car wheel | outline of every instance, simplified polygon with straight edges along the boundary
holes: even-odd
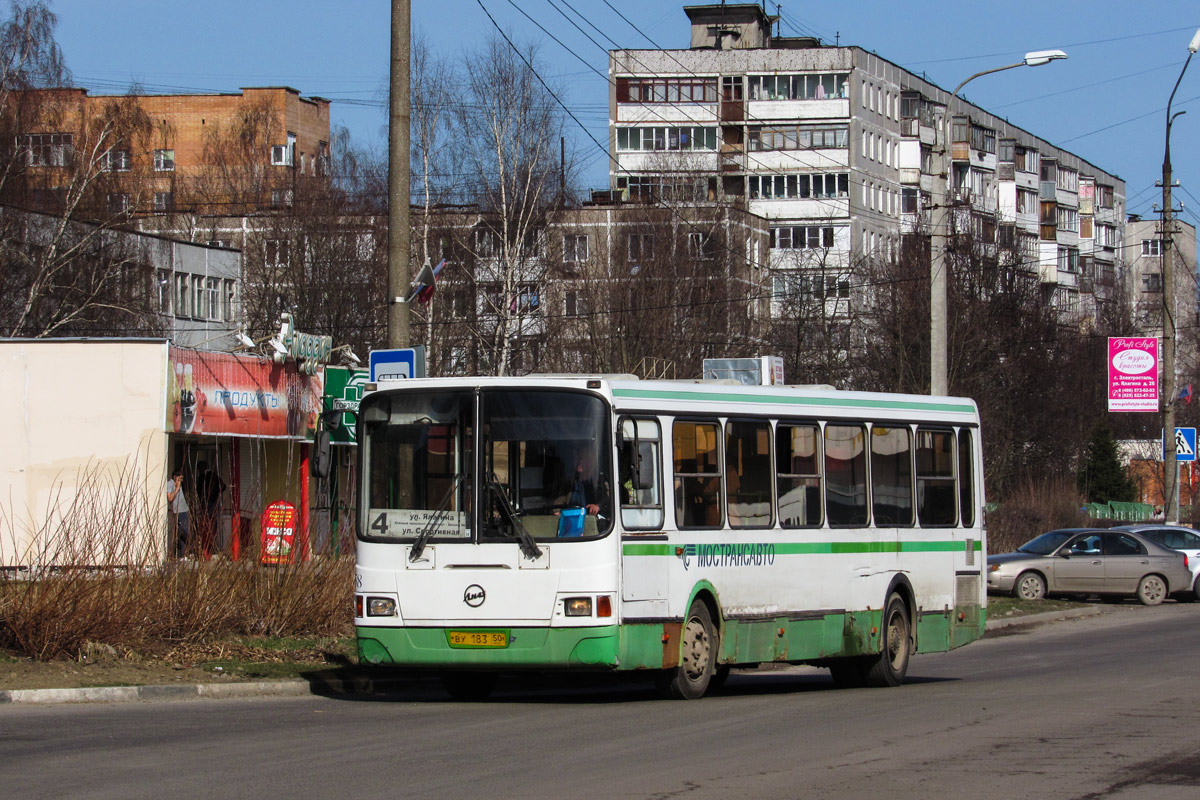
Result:
[[[1167,585],[1161,576],[1151,574],[1143,577],[1138,585],[1136,593],[1137,598],[1143,605],[1152,606],[1160,604],[1167,597]]]
[[[872,687],[888,687],[899,686],[904,680],[912,650],[911,630],[907,608],[902,597],[896,593],[888,598],[883,617],[881,651],[878,657],[873,657],[864,663],[866,685]]]
[[[698,599],[693,602],[683,626],[680,659],[678,667],[661,671],[656,678],[656,685],[660,693],[672,699],[698,699],[704,695],[708,688],[715,672],[717,652],[717,636],[706,604]]]
[[[1200,575],[1198,575],[1193,586],[1193,599],[1200,600]]]
[[[1016,598],[1031,601],[1042,600],[1046,593],[1046,583],[1044,578],[1036,572],[1027,572],[1020,575],[1015,582],[1013,593]]]

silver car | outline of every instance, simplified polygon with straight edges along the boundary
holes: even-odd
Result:
[[[1050,531],[1026,543],[1014,552],[988,556],[988,591],[1010,594],[1022,599],[1036,600],[1050,594],[1100,595],[1106,599],[1134,595],[1144,605],[1156,605],[1172,594],[1192,591],[1192,579],[1186,555],[1158,544],[1133,531],[1083,528],[1071,528]]]
[[[1155,523],[1138,523],[1126,525],[1116,526],[1114,530],[1127,530],[1140,534],[1153,541],[1166,547],[1182,552],[1188,556],[1190,569],[1192,574],[1192,585],[1196,598],[1200,599],[1200,533],[1189,527]]]

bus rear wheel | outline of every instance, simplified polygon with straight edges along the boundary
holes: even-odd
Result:
[[[865,684],[871,687],[886,687],[899,686],[903,681],[906,674],[912,650],[911,628],[907,607],[902,597],[893,593],[886,604],[882,622],[881,651],[877,658],[872,656],[865,672]]]
[[[706,693],[715,673],[718,638],[707,605],[698,599],[693,602],[683,625],[680,657],[678,666],[662,671],[655,676],[656,687],[663,696],[673,699],[698,699]]]
[[[490,672],[448,672],[441,675],[443,685],[449,695],[456,700],[467,701],[482,701],[488,698],[494,689],[497,682],[498,674]]]

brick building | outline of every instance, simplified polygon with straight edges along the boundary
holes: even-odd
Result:
[[[330,142],[329,100],[305,97],[290,87],[256,87],[229,94],[91,96],[85,88],[40,89],[25,94],[33,111],[18,138],[29,183],[35,194],[33,205],[42,207],[70,202],[72,191],[86,183],[100,211],[138,215],[183,210],[199,213],[244,213],[287,206],[297,181],[329,174]]]

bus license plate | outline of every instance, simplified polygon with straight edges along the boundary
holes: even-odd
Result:
[[[448,634],[449,645],[453,647],[466,648],[505,648],[508,644],[508,634],[504,631],[472,631],[450,630]]]

